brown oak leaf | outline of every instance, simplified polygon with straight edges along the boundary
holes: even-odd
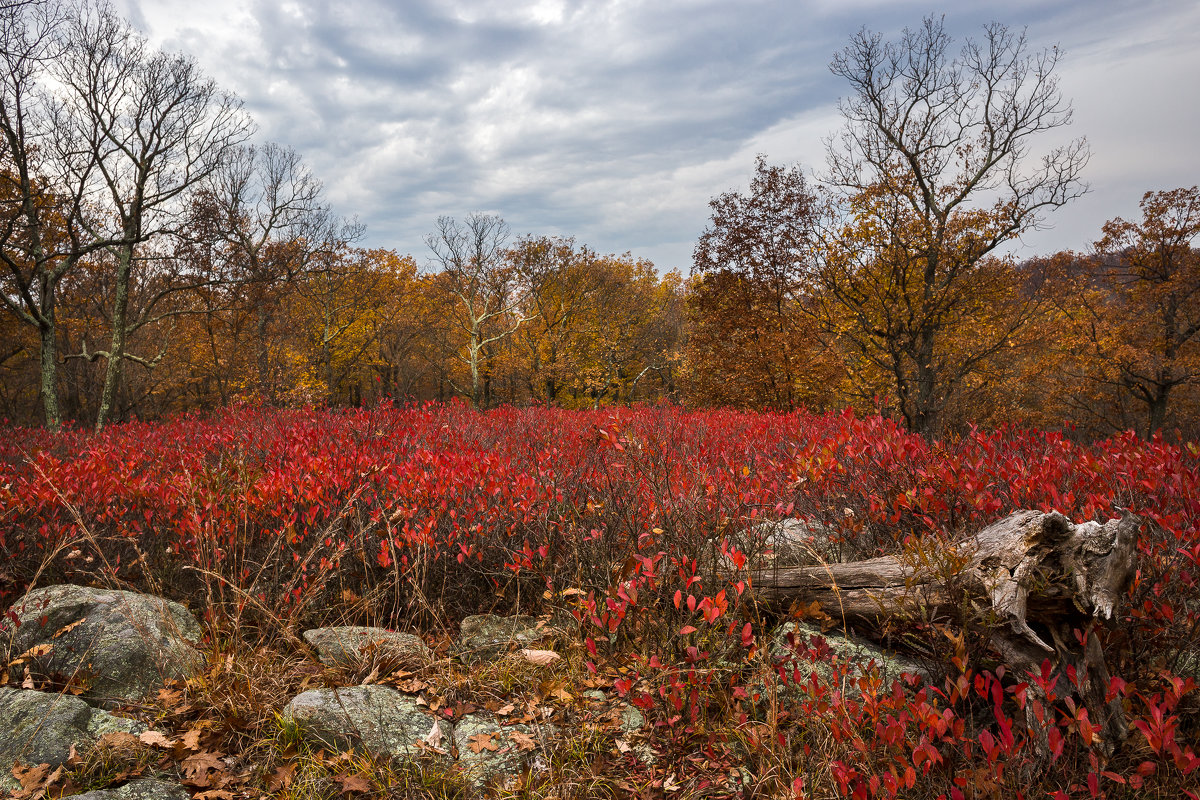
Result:
[[[289,788],[293,784],[296,768],[296,764],[287,764],[275,768],[271,775],[268,778],[267,785],[268,791],[273,793],[283,789]]]
[[[180,764],[184,777],[183,783],[202,788],[211,786],[213,782],[210,772],[223,770],[224,765],[221,759],[221,754],[211,751],[206,751],[188,756]]]
[[[336,781],[341,784],[343,794],[354,792],[368,792],[372,791],[372,784],[368,778],[360,774],[343,774],[335,777]]]
[[[166,748],[170,748],[175,744],[174,740],[168,739],[165,735],[157,731],[149,730],[140,734],[138,738],[142,743],[147,745]]]
[[[523,733],[519,731],[513,731],[510,735],[510,739],[517,747],[518,751],[524,752],[534,750],[537,745],[536,740],[529,734]]]
[[[494,751],[498,750],[498,746],[493,740],[494,733],[481,733],[469,737],[469,747],[473,753],[481,753],[483,750]]]
[[[560,655],[554,651],[533,649],[523,649],[519,652],[528,662],[541,666],[546,666],[555,662],[561,659]]]

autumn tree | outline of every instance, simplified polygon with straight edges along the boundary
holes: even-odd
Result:
[[[1170,422],[1177,424],[1196,413],[1177,413],[1177,401],[1200,384],[1200,251],[1195,247],[1200,234],[1200,188],[1147,192],[1141,200],[1142,221],[1137,222],[1116,218],[1106,223],[1092,254],[1059,261],[1055,304],[1070,322],[1070,341],[1074,343],[1072,370],[1080,383],[1079,414],[1100,422],[1110,431],[1132,426],[1147,437]]]
[[[323,199],[323,186],[295,150],[273,143],[235,147],[193,205],[189,234],[198,258],[212,258],[227,290],[212,309],[214,320],[226,320],[230,330],[240,334],[224,358],[239,361],[247,348],[253,360],[253,375],[248,381],[260,396],[274,400],[282,389],[276,377],[280,372],[281,344],[275,340],[289,331],[286,321],[279,325],[288,294],[323,270],[328,279],[331,268],[345,266],[340,259],[363,233],[362,225],[337,217]]]
[[[397,288],[395,270],[404,268],[395,252],[379,249],[372,250],[353,248],[328,253],[317,261],[297,286],[297,293],[308,306],[308,332],[312,357],[324,389],[325,401],[333,403],[348,390],[350,399],[362,399],[361,380],[348,387],[347,382],[363,367],[364,356],[373,345],[381,327],[379,317],[389,305],[389,299],[381,290]]]
[[[729,192],[710,200],[711,217],[694,250],[689,308],[688,373],[694,401],[791,411],[803,403],[821,402],[828,379],[828,354],[805,307],[811,305],[819,202],[798,167],[769,166],[760,154],[748,194]]]
[[[968,39],[956,55],[941,20],[927,18],[917,30],[906,29],[894,43],[864,29],[832,60],[831,70],[850,84],[851,94],[839,103],[846,127],[828,142],[828,181],[842,196],[842,219],[829,228],[828,258],[821,271],[825,321],[844,345],[886,374],[903,418],[912,430],[932,434],[941,428],[946,405],[989,356],[1006,347],[1031,313],[1029,307],[992,310],[985,305],[1013,290],[1015,277],[994,254],[1003,244],[1038,226],[1047,211],[1078,197],[1085,189],[1079,178],[1089,154],[1082,138],[1033,157],[1033,139],[1070,123],[1071,109],[1057,85],[1057,49],[1032,52],[1024,36],[996,23],[985,26],[982,40]]]
[[[506,256],[509,227],[499,216],[475,212],[471,214],[461,223],[449,216],[438,217],[437,231],[426,236],[425,241],[432,254],[432,263],[440,268],[441,282],[448,294],[454,298],[452,315],[456,326],[466,339],[458,356],[469,371],[469,386],[459,391],[468,397],[474,409],[483,406],[483,366],[487,348],[513,334],[527,318],[513,314],[520,306],[524,293],[515,280],[515,273]]]
[[[518,280],[527,288],[519,313],[528,320],[515,337],[527,359],[527,372],[525,379],[530,395],[552,404],[558,403],[560,393],[571,380],[573,368],[569,358],[574,339],[583,334],[583,325],[589,306],[604,287],[602,271],[595,268],[599,256],[585,246],[577,246],[573,239],[541,236],[522,237],[510,250],[508,256]]]
[[[103,210],[87,228],[93,239],[107,239],[114,262],[110,344],[107,350],[78,354],[89,359],[103,358],[107,365],[95,426],[102,429],[113,412],[113,404],[125,361],[151,364],[126,348],[131,332],[154,321],[153,314],[130,320],[129,291],[134,270],[146,268],[147,261],[138,259],[141,245],[178,227],[185,195],[219,168],[231,150],[249,135],[250,123],[236,98],[220,90],[188,56],[154,50],[107,6],[84,8],[70,22],[69,45],[58,60],[64,90],[58,123],[70,147],[69,170],[74,180],[88,186],[89,200]]]
[[[69,46],[66,35],[69,20],[65,7],[45,3],[7,3],[0,7],[0,264],[0,303],[14,318],[36,330],[39,343],[39,393],[46,425],[56,429],[60,425],[57,298],[60,282],[81,260],[112,243],[104,237],[89,236],[83,224],[86,208],[87,184],[67,170],[68,156],[77,165],[82,158],[94,167],[94,154],[73,154],[65,144],[57,99],[45,85],[54,73],[55,61]]]
[[[376,261],[380,275],[376,290],[383,304],[379,312],[371,317],[374,328],[371,336],[373,352],[369,367],[373,370],[379,396],[411,399],[420,396],[434,373],[440,371],[443,352],[438,347],[439,327],[445,316],[436,302],[436,294],[431,287],[434,276],[420,275],[416,262],[411,256],[403,256],[390,251],[379,251]]]
[[[574,335],[570,337],[567,358],[570,367],[568,382],[559,396],[562,404],[578,407],[616,404],[670,395],[674,391],[675,375],[680,357],[683,319],[681,281],[677,273],[669,273],[660,280],[653,262],[627,254],[595,257],[590,266],[598,286],[573,324]]]

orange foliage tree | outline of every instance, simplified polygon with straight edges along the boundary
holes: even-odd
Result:
[[[906,29],[899,41],[889,42],[863,29],[833,61],[830,68],[849,83],[853,92],[839,103],[846,128],[828,143],[829,183],[842,192],[848,219],[833,228],[834,240],[823,275],[827,320],[838,320],[837,333],[889,377],[900,413],[912,430],[930,435],[943,427],[946,404],[989,355],[1007,345],[1015,329],[1008,313],[995,315],[977,301],[1009,280],[1001,263],[990,257],[998,247],[1037,225],[1046,210],[1067,203],[1085,190],[1079,176],[1089,154],[1082,139],[1047,152],[1036,164],[1030,165],[1030,139],[1070,122],[1071,110],[1055,80],[1056,51],[1029,52],[1026,39],[997,24],[986,25],[982,40],[967,39],[957,57],[941,20],[927,18],[918,30]]]
[[[1085,402],[1080,409],[1112,430],[1133,426],[1146,437],[1168,424],[1183,426],[1194,434],[1200,379],[1200,254],[1195,245],[1200,233],[1200,187],[1145,193],[1140,205],[1144,217],[1139,223],[1116,218],[1106,223],[1092,257],[1069,259],[1059,265],[1057,305],[1070,324],[1075,357],[1073,365]]]

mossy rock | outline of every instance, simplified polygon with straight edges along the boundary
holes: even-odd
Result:
[[[66,764],[73,746],[81,755],[106,733],[120,732],[134,734],[144,732],[145,726],[134,720],[118,717],[89,705],[79,697],[0,686],[0,791],[11,791],[20,788],[12,775],[12,768],[18,763],[30,766],[45,764],[56,767]]]
[[[389,687],[378,685],[364,685],[334,689],[318,689],[306,691],[292,699],[281,712],[284,721],[295,725],[300,735],[314,747],[348,750],[361,749],[374,754],[396,758],[416,757],[421,751],[418,742],[427,738],[436,723],[444,741],[448,743],[453,735],[453,726],[426,713],[416,700]]]
[[[496,660],[512,650],[528,647],[542,638],[545,632],[534,617],[524,615],[504,616],[484,614],[466,617],[462,622],[456,648],[459,659],[468,665]]]
[[[428,663],[433,657],[432,651],[421,638],[413,634],[392,632],[381,628],[357,626],[338,626],[313,629],[304,632],[303,639],[317,651],[319,660],[328,666],[359,666],[370,661],[384,662],[392,666],[414,668]]]
[[[90,702],[108,707],[139,701],[171,681],[192,678],[202,669],[205,660],[195,646],[203,632],[194,617],[180,604],[149,595],[125,591],[65,585],[56,585],[33,590],[13,604],[0,628],[0,638],[7,650],[7,661],[25,655],[33,677],[86,685],[83,697]]]

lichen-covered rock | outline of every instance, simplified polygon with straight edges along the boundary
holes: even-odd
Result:
[[[815,648],[822,639],[828,646],[832,655],[840,663],[852,665],[850,672],[851,677],[862,673],[872,661],[876,664],[885,680],[899,679],[902,673],[910,673],[928,677],[921,666],[912,661],[888,652],[873,644],[834,633],[823,633],[818,627],[802,622],[789,622],[780,627],[773,638],[770,655],[776,660],[786,657],[794,657],[797,665],[806,680],[814,670],[820,682],[831,683],[835,674],[829,659],[808,659],[796,654],[788,644],[788,634],[794,634],[793,639],[802,648],[806,643]]]
[[[416,667],[428,663],[432,658],[432,651],[417,635],[393,632],[381,628],[356,626],[314,628],[303,633],[304,640],[317,651],[319,660],[329,666],[357,666],[371,661],[382,662],[394,667]]]
[[[117,717],[102,710],[94,708],[78,697],[0,686],[0,792],[20,788],[11,774],[14,764],[59,766],[66,763],[73,745],[81,755],[106,733],[120,732],[137,734],[145,730],[145,726],[134,720]]]
[[[114,789],[96,790],[73,796],[70,800],[191,800],[191,794],[182,786],[178,784],[151,778],[145,778],[132,781]]]
[[[831,531],[819,521],[790,518],[781,520],[765,522],[745,532],[749,546],[756,548],[756,552],[762,553],[761,566],[757,565],[753,568],[780,567],[814,563],[832,558]]]
[[[282,711],[283,718],[295,725],[302,736],[317,746],[339,749],[359,748],[375,754],[398,758],[416,756],[421,750],[416,743],[427,739],[434,725],[438,724],[443,742],[448,743],[453,735],[452,726],[425,713],[414,699],[386,686],[375,684],[335,689],[319,689],[306,691],[292,699]]]
[[[639,730],[646,724],[646,717],[639,709],[625,702],[617,702],[611,713],[612,718],[616,723],[622,734],[629,734]],[[606,705],[612,705],[612,701],[604,691],[599,689],[584,691],[583,696],[589,700]]]
[[[462,622],[457,647],[458,656],[464,663],[473,664],[494,660],[515,649],[525,648],[541,639],[544,633],[535,618],[523,615],[503,616],[485,614],[466,617]]]
[[[0,626],[0,648],[5,646],[10,660],[37,648],[27,662],[34,676],[73,680],[88,687],[83,697],[91,702],[109,707],[144,698],[168,681],[191,678],[203,667],[203,657],[193,644],[201,638],[201,627],[187,610],[178,603],[134,592],[64,585],[34,589],[15,603]]]
[[[454,727],[454,739],[458,752],[458,767],[463,777],[477,787],[514,782],[524,768],[543,748],[537,729],[522,724],[502,726],[489,717],[477,714],[466,714]],[[554,730],[548,726],[542,732],[550,733]]]

